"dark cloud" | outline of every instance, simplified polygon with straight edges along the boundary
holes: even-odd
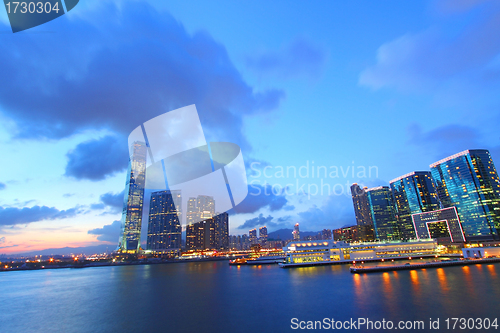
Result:
[[[0,182],[0,190],[2,190],[6,188],[6,185],[5,184]]]
[[[422,147],[425,152],[438,159],[446,157],[467,149],[481,148],[478,143],[480,135],[476,130],[468,126],[453,124],[443,126],[427,131],[423,131],[421,127],[417,124],[413,124],[408,127],[408,132],[410,137],[409,142],[411,144]]]
[[[285,47],[278,51],[261,53],[260,55],[252,56],[247,57],[246,63],[249,68],[263,75],[269,75],[283,78],[302,77],[316,77],[321,74],[325,66],[328,56],[325,50],[313,44],[305,38],[297,38]]]
[[[119,193],[115,193],[109,192],[104,194],[100,196],[101,201],[107,206],[120,210],[123,208],[124,202],[124,189],[123,191]]]
[[[58,32],[56,38],[27,33],[21,38],[13,34],[4,36],[0,45],[0,70],[2,77],[0,84],[0,104],[5,114],[17,122],[17,137],[34,137],[61,138],[89,128],[107,128],[127,136],[139,124],[170,110],[195,103],[208,140],[235,142],[245,149],[250,147],[242,132],[243,117],[261,112],[267,112],[277,107],[284,96],[284,91],[273,89],[258,92],[245,82],[229,58],[225,47],[204,32],[188,34],[182,25],[167,13],[158,13],[149,4],[126,0],[119,5],[107,2],[97,5],[95,10],[80,16],[65,16],[50,22],[50,29]],[[105,169],[96,168],[86,172],[82,166],[88,159],[94,163],[94,155],[83,152],[82,156],[73,156],[67,171],[69,175],[95,180],[102,179],[106,173],[123,168],[122,156],[115,153],[120,162],[99,164]]]
[[[117,220],[112,222],[113,223],[109,225],[105,225],[101,228],[99,228],[93,229],[88,231],[88,234],[97,235],[97,240],[102,241],[110,242],[114,243],[118,243],[119,238],[121,229],[121,222]]]
[[[108,208],[103,214],[103,215],[111,213],[112,214],[117,213],[122,211],[124,203],[124,191],[119,193],[115,193],[109,192],[104,194],[100,196],[100,202],[92,204],[90,208],[94,210],[102,210]],[[145,194],[145,204],[147,199],[149,200]]]
[[[413,124],[408,127],[409,138],[408,143],[421,149],[420,154],[430,156],[436,161],[441,159],[468,149],[488,149],[494,161],[500,161],[500,146],[496,146],[482,139],[480,131],[472,127],[463,125],[453,124],[438,127],[425,132],[418,124]]]
[[[287,205],[288,201],[283,191],[279,193],[275,193],[270,185],[266,185],[264,186],[256,184],[251,184],[253,185],[249,185],[249,192],[246,198],[237,206],[231,211],[231,214],[235,214],[254,213],[262,208],[267,207],[271,211],[277,211],[284,208]],[[289,209],[289,206],[286,207]]]
[[[59,210],[55,207],[39,206],[32,206],[34,207],[14,208],[10,207],[6,208],[0,207],[0,225],[10,225],[23,224],[32,222],[36,222],[44,220],[51,220],[68,218],[74,216],[80,212],[80,208],[77,207],[66,210]]]
[[[277,219],[269,215],[268,217],[264,217],[263,214],[259,214],[259,216],[245,221],[242,225],[238,226],[237,229],[250,229],[258,227],[265,226],[270,230],[276,230],[282,228],[286,228],[291,227],[290,216],[281,217]]]
[[[128,164],[129,157],[128,156],[127,141],[124,137],[106,136],[102,138],[88,141],[79,144],[71,151],[67,153],[68,161],[66,166],[65,175],[79,179],[86,179],[94,181],[101,180],[114,173],[119,172],[126,168]]]

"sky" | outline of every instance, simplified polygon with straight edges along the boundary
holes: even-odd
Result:
[[[495,164],[500,164],[500,94],[500,2],[476,0],[392,1],[199,1],[81,1],[71,12],[43,25],[13,35],[5,11],[0,8],[0,148],[2,159],[0,179],[0,253],[19,253],[66,246],[117,245],[128,161],[127,137],[139,124],[166,112],[195,103],[208,142],[231,142],[239,145],[246,165],[249,196],[230,213],[230,234],[241,234],[266,224],[270,232],[299,222],[301,230],[316,231],[356,224],[348,186],[355,182],[370,187],[390,184],[390,180],[412,171],[428,170],[431,163],[464,150],[478,148],[489,149]],[[142,233],[146,230],[147,209]]]

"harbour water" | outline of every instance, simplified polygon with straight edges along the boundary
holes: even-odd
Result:
[[[154,265],[6,272],[0,273],[0,332],[258,332],[277,332],[292,331],[292,318],[302,321],[322,321],[326,318],[343,321],[360,318],[372,320],[411,321],[424,321],[426,330],[430,319],[440,319],[440,326],[444,331],[446,318],[500,318],[500,264],[491,264],[367,274],[350,274],[348,265],[343,265],[281,269],[275,265],[249,266],[230,266],[225,262],[200,262]]]

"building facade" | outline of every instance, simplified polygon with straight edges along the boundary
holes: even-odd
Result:
[[[345,227],[333,230],[333,240],[338,241],[343,241],[347,243],[358,242],[372,242],[375,240],[375,236],[374,227],[371,225],[355,225],[353,226]]]
[[[466,240],[471,241],[481,241],[500,240],[500,182],[497,171],[488,150],[478,150],[467,150],[451,156],[430,165],[438,196],[443,208],[456,207]]]
[[[399,240],[400,236],[398,231],[392,195],[390,188],[386,186],[376,187],[365,190],[367,197],[371,218],[373,225],[376,240],[384,241],[387,240]]]
[[[182,202],[181,195],[181,191],[163,191],[153,192],[151,195],[148,226],[147,243],[147,248],[154,253],[162,253],[168,250],[181,248],[181,206]]]
[[[368,200],[367,191],[366,193],[367,187],[361,188],[358,184],[354,183],[351,187],[351,192],[356,219],[356,225],[373,225],[372,217],[370,211],[370,206]]]
[[[139,250],[142,224],[142,214],[143,210],[144,194],[146,175],[146,161],[147,147],[145,143],[137,141],[133,143],[132,150],[132,155],[129,162],[125,191],[123,213],[122,211],[121,232],[118,248],[120,252],[135,253]]]
[[[425,171],[418,171],[404,175],[395,179],[390,182],[390,186],[392,194],[399,235],[402,240],[414,239],[416,236],[412,216],[414,214],[432,211],[439,209],[439,203],[435,187],[432,178],[431,172]]]
[[[417,239],[426,239],[431,238],[436,239],[441,243],[454,243],[465,242],[465,238],[457,211],[455,207],[451,207],[433,211],[414,214],[412,215],[412,219]]]

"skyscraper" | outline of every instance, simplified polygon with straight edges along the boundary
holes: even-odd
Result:
[[[292,232],[293,240],[296,241],[300,241],[300,234],[299,227],[299,223],[296,223],[294,227],[294,231]]]
[[[436,190],[432,178],[431,173],[427,171],[410,172],[389,182],[392,193],[395,210],[398,229],[402,240],[414,239],[416,236],[411,214],[415,214],[437,210],[439,206]]]
[[[125,190],[124,205],[122,216],[121,234],[118,249],[123,252],[134,253],[138,251],[140,246],[141,229],[142,225],[142,217],[146,171],[146,161],[147,147],[144,142],[137,141],[133,143],[131,159],[130,157]]]
[[[229,250],[230,246],[229,245],[229,216],[227,212],[221,213],[223,214],[218,214],[213,218],[214,220],[217,231],[216,240],[216,250]]]
[[[259,228],[259,243],[264,246],[265,246],[267,242],[268,234],[267,227],[265,226]]]
[[[213,197],[209,196],[200,195],[196,198],[192,197],[188,199],[186,217],[186,247],[188,250],[199,249],[205,249],[206,242],[205,239],[205,229],[210,230],[210,224],[202,223],[215,215],[215,201]]]
[[[188,226],[187,235],[189,243],[186,247],[190,250],[229,250],[229,236],[228,232],[229,228],[229,220],[228,213],[222,213],[208,219],[194,223]]]
[[[147,242],[148,249],[154,252],[164,252],[170,249],[180,249],[181,245],[181,237],[180,210],[182,201],[181,196],[181,191],[175,190],[177,191],[164,191],[154,192],[151,194],[148,229]]]
[[[374,225],[371,217],[370,208],[366,191],[367,188],[361,188],[358,184],[354,183],[351,187],[351,191],[354,209],[355,211],[356,221],[357,225]]]
[[[249,241],[252,245],[257,243],[257,232],[256,228],[249,230]]]
[[[441,160],[430,165],[433,178],[435,182],[438,196],[443,208],[456,207],[464,233],[467,241],[500,240],[500,182],[498,174],[488,150],[466,150]]]
[[[379,240],[397,240],[401,238],[398,231],[393,203],[392,194],[390,188],[386,186],[376,187],[365,190],[370,210],[371,220],[372,220],[376,239]]]

